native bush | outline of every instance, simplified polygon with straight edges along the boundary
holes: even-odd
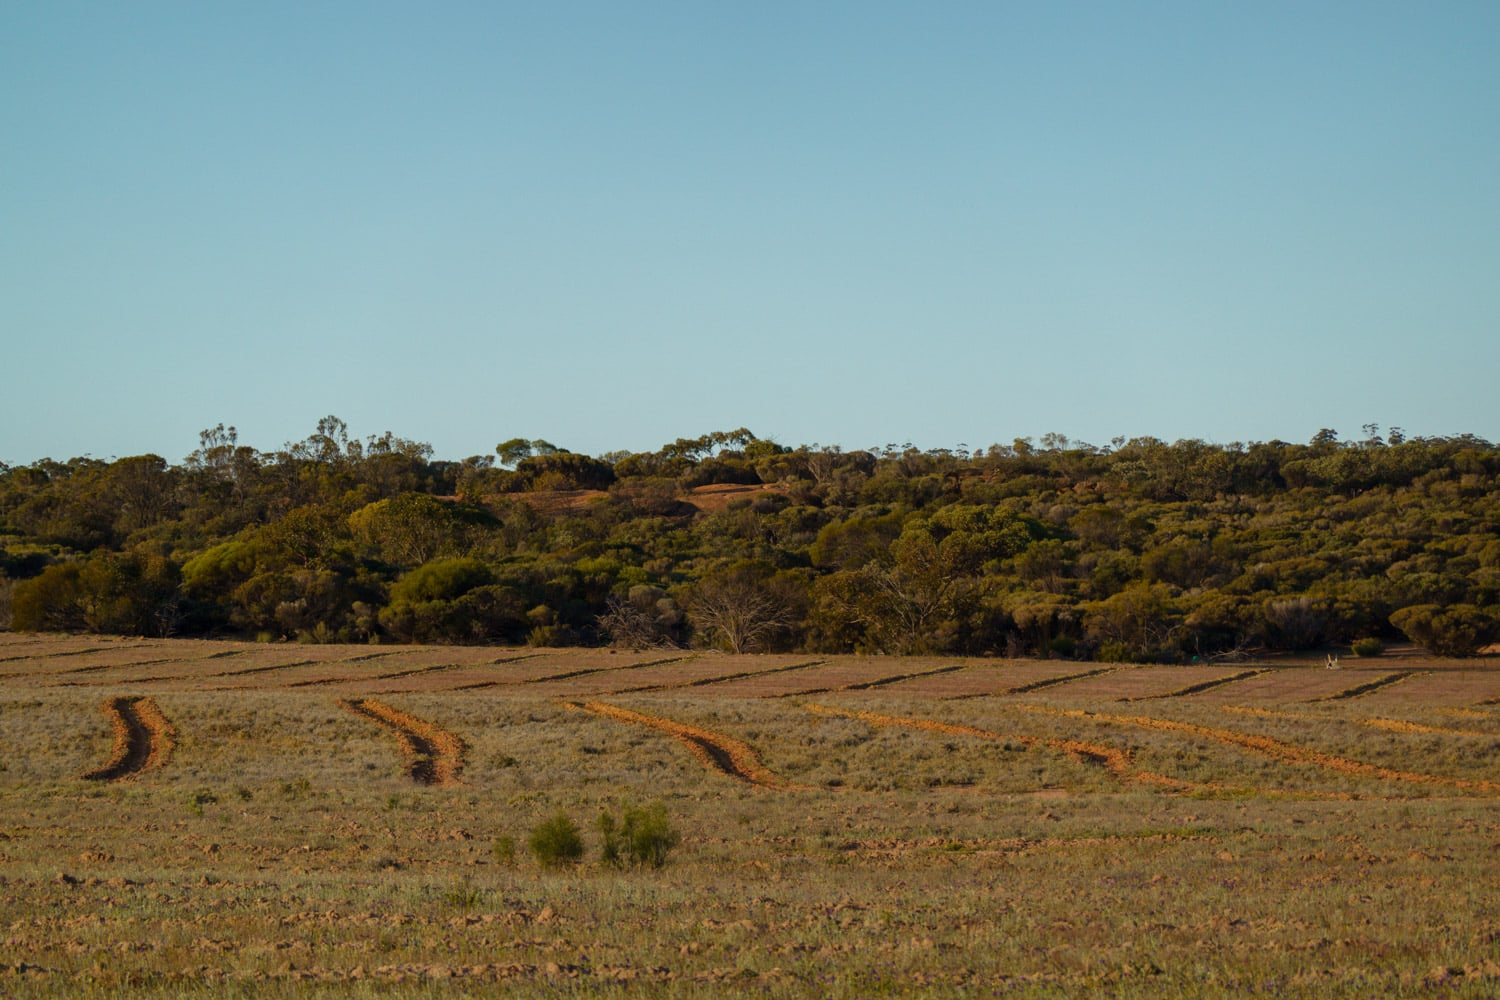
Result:
[[[1428,604],[1402,608],[1390,616],[1390,621],[1413,641],[1440,656],[1464,657],[1476,655],[1483,647],[1500,637],[1500,615],[1497,610],[1462,604],[1443,606]]]
[[[1351,652],[1358,657],[1372,657],[1379,656],[1384,650],[1384,644],[1378,637],[1366,637],[1354,641],[1351,645]]]
[[[585,849],[578,827],[565,812],[560,811],[534,829],[528,839],[528,849],[543,868],[557,868],[576,863],[582,859]]]
[[[663,803],[658,802],[644,808],[625,807],[620,820],[607,811],[601,813],[596,824],[602,839],[602,859],[610,865],[659,868],[664,866],[670,853],[680,842],[680,834],[672,826]]]

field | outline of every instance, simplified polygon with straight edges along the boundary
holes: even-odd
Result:
[[[1483,661],[1346,660],[1341,670],[1283,661],[1200,667],[1121,666],[1047,661],[719,655],[702,652],[270,645],[0,634],[0,995],[310,996],[597,995],[1408,996],[1495,997],[1500,987],[1500,671]],[[613,869],[599,861],[598,813],[661,801],[683,839],[663,869]],[[582,826],[589,853],[579,867],[545,871],[525,851],[528,833],[562,809]]]

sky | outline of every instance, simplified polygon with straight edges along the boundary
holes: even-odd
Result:
[[[0,463],[154,453],[179,462],[216,423],[237,426],[240,442],[269,452],[307,437],[331,413],[360,438],[392,431],[454,461],[524,436],[596,456],[742,426],[786,445],[978,447],[1052,433],[1103,446],[1115,437],[1306,442],[1324,427],[1356,440],[1369,422],[1419,435],[1500,434],[1500,3],[1474,2],[825,2],[257,2],[20,0],[0,5]]]

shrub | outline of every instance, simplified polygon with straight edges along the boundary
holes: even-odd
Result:
[[[468,912],[478,908],[484,901],[484,892],[466,880],[453,886],[445,894],[445,901],[450,905],[464,912]]]
[[[1328,617],[1323,603],[1306,596],[1267,599],[1261,610],[1267,627],[1267,641],[1275,648],[1292,650],[1316,648],[1323,643],[1328,631]]]
[[[606,811],[602,811],[596,822],[596,826],[602,837],[601,858],[605,863],[614,866],[622,865],[622,847],[623,835],[619,824],[613,815]]]
[[[448,601],[455,600],[475,589],[493,583],[493,572],[484,562],[473,558],[437,559],[422,565],[404,575],[391,589],[391,603],[401,602],[416,603],[427,601]]]
[[[620,821],[608,812],[601,812],[597,824],[602,840],[602,857],[606,863],[617,866],[628,864],[637,867],[659,868],[665,865],[670,853],[680,842],[680,834],[672,827],[664,805],[658,802],[642,809],[626,806]]]
[[[1366,637],[1354,641],[1351,645],[1351,652],[1358,657],[1373,657],[1381,655],[1384,650],[1384,643],[1377,637]]]
[[[78,631],[85,627],[84,604],[85,591],[81,578],[81,566],[75,562],[52,565],[35,578],[18,582],[12,590],[12,627],[17,631]]]
[[[578,827],[565,813],[560,811],[537,827],[528,838],[528,849],[543,868],[555,868],[579,862],[584,854],[584,847]]]
[[[534,647],[561,647],[578,645],[578,636],[575,630],[564,624],[537,625],[526,634],[526,645]]]
[[[514,864],[516,851],[515,837],[508,835],[503,835],[492,840],[491,852],[496,863],[509,867]]]
[[[218,803],[218,798],[211,790],[204,788],[190,793],[186,800],[188,808],[193,814],[200,817],[204,815],[204,805]]]
[[[1403,608],[1390,615],[1390,621],[1413,641],[1439,656],[1464,657],[1476,655],[1483,647],[1500,637],[1500,610],[1461,604],[1446,607],[1430,604]]]

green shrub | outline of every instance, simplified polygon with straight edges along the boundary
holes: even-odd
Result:
[[[635,867],[659,868],[665,865],[669,854],[680,842],[680,834],[672,827],[664,805],[659,802],[645,808],[625,807],[620,821],[608,812],[601,812],[597,824],[602,840],[602,858],[606,863],[617,866],[629,864]]]
[[[613,815],[606,811],[601,811],[596,823],[602,841],[601,850],[601,858],[607,864],[618,867],[622,864],[622,833],[619,824]]]
[[[550,624],[533,627],[526,635],[526,645],[534,647],[562,647],[577,645],[577,634],[574,629],[564,624]]]
[[[491,852],[496,863],[509,867],[514,864],[516,852],[516,845],[514,837],[509,835],[503,835],[492,840]]]
[[[584,856],[584,846],[578,827],[564,812],[560,811],[535,829],[528,839],[528,849],[543,868],[554,868],[576,863]]]
[[[188,795],[186,800],[188,808],[193,814],[200,817],[204,815],[204,805],[214,804],[219,801],[217,797],[210,789],[201,788]]]
[[[1405,607],[1391,614],[1390,621],[1413,641],[1439,656],[1464,657],[1477,655],[1482,648],[1500,637],[1500,608],[1486,608],[1463,604],[1444,606],[1428,604]]]
[[[39,576],[16,583],[12,592],[12,627],[17,631],[79,631],[85,627],[83,604],[85,596],[81,568],[78,563],[63,563],[47,567]]]
[[[1351,645],[1351,652],[1358,657],[1375,657],[1382,654],[1385,648],[1383,642],[1377,637],[1366,637],[1354,641]]]
[[[451,887],[444,895],[444,900],[450,905],[466,913],[476,909],[481,906],[484,900],[484,894],[482,890],[472,885],[468,880],[464,881]]]

